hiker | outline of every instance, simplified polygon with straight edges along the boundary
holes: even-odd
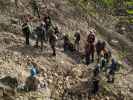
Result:
[[[40,19],[40,16],[39,7],[36,0],[31,0],[31,3],[33,11],[34,16],[36,16],[36,13]]]
[[[92,60],[93,63],[94,59],[94,56],[95,48],[93,43],[87,43],[85,47],[85,52],[86,64],[89,65]]]
[[[97,61],[99,62],[100,58],[100,54],[102,50],[102,44],[101,40],[98,40],[95,46],[96,47],[97,57],[98,57]]]
[[[88,37],[87,38],[87,42],[90,43],[94,43],[95,41],[95,33],[92,31],[90,31]]]
[[[30,30],[31,27],[29,23],[28,22],[24,22],[22,25],[22,30],[24,34],[26,43],[26,45],[29,45],[29,39],[31,32],[31,28]]]
[[[93,77],[92,81],[93,83],[92,89],[92,93],[95,95],[99,90],[99,81],[98,77]]]
[[[101,66],[99,63],[97,64],[96,65],[93,72],[94,77],[98,76],[100,72],[100,68]]]
[[[43,21],[45,22],[46,28],[46,41],[50,40],[49,39],[49,35],[48,32],[51,26],[52,26],[51,17],[48,15],[45,16]]]
[[[41,44],[41,52],[43,49],[43,43],[45,39],[46,35],[46,32],[45,23],[42,22],[40,26],[36,28],[37,39],[36,40],[36,46],[38,49],[38,43],[40,40]]]
[[[111,50],[110,49],[106,47],[106,42],[104,40],[101,45],[101,52],[100,56],[102,56],[107,60],[107,64],[108,63],[112,55]]]
[[[80,38],[80,31],[76,32],[74,36],[75,38],[75,50],[79,51]]]
[[[53,51],[53,54],[51,55],[56,56],[56,48],[55,48],[57,40],[57,36],[54,34],[54,30],[52,28],[48,30],[50,31],[48,32],[49,36],[49,42]]]
[[[117,69],[117,63],[114,58],[112,58],[111,63],[111,65],[109,67],[109,72],[107,78],[108,78],[108,82],[109,82],[113,83],[114,81],[115,72]]]
[[[66,36],[65,34],[63,38],[64,40],[64,45],[63,48],[64,46],[64,51],[67,51],[68,50],[68,46],[70,39],[69,41],[69,37],[66,33]]]
[[[25,90],[28,91],[36,91],[38,88],[39,81],[36,76],[37,76],[38,72],[39,74],[39,69],[37,68],[38,66],[33,62],[31,62],[30,65],[31,69],[30,72],[30,76],[27,78],[25,86]]]

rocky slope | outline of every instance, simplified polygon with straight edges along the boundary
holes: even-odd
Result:
[[[8,92],[4,92],[0,99],[1,100],[118,100],[118,98],[122,98],[122,100],[132,100],[132,73],[129,73],[131,69],[127,66],[120,70],[117,75],[116,82],[113,84],[107,84],[105,79],[102,79],[100,93],[95,96],[91,96],[88,99],[89,92],[88,92],[91,87],[91,82],[87,82],[92,79],[92,71],[95,64],[87,66],[84,65],[84,61],[80,55],[73,53],[68,52],[67,54],[63,52],[62,48],[57,47],[57,57],[51,57],[51,49],[49,44],[45,44],[43,53],[38,49],[34,48],[35,41],[31,39],[30,41],[32,46],[28,47],[24,46],[24,38],[21,31],[21,23],[23,15],[28,14],[33,17],[32,21],[34,22],[33,25],[37,23],[38,19],[32,15],[32,10],[29,4],[29,0],[18,0],[19,9],[16,7],[14,0],[1,0],[0,3],[0,46],[1,44],[0,53],[0,77],[9,76],[17,77],[20,85],[24,83],[30,72],[30,68],[28,65],[28,61],[32,61],[36,63],[41,71],[41,72],[38,76],[39,80],[48,84],[46,87],[35,92],[27,92],[29,93],[18,92],[14,95]],[[81,13],[81,10],[76,7],[72,5],[66,0],[38,0],[40,7],[42,17],[46,10],[47,5],[47,10],[51,16],[54,24],[57,24],[62,32],[67,33],[74,35],[72,33],[79,29],[82,30],[82,34],[81,51],[84,46],[85,38],[87,36],[86,32],[88,31],[88,24],[85,19]],[[113,53],[118,55],[115,49]],[[101,37],[98,33],[98,38]],[[61,43],[61,41],[58,42]]]

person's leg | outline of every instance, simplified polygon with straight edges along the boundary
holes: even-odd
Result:
[[[54,45],[51,46],[53,51],[53,56],[56,56],[56,52],[55,47]]]
[[[26,33],[26,45],[29,45],[29,33]]]
[[[38,44],[39,40],[37,36],[35,48],[36,46],[38,49]]]
[[[91,59],[93,63],[94,61],[94,52],[92,52],[91,57],[92,55],[92,59]]]
[[[41,52],[43,49],[43,39],[41,39]]]
[[[90,63],[90,55],[87,54],[86,57],[86,64],[89,65]]]
[[[40,15],[39,8],[36,8],[36,11],[39,18],[40,18]]]

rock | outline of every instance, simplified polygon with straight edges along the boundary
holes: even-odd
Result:
[[[12,88],[16,88],[18,86],[18,82],[17,78],[11,77],[12,76],[7,76],[1,79],[0,80],[1,83],[8,86]]]

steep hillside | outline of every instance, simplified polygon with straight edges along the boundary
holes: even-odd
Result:
[[[18,92],[14,95],[11,91],[4,92],[2,97],[0,94],[0,100],[117,100],[121,98],[121,100],[132,100],[133,96],[132,92],[133,88],[132,83],[132,71],[131,73],[132,68],[130,68],[122,62],[124,68],[119,69],[121,70],[116,75],[116,80],[114,84],[108,84],[105,77],[103,77],[105,73],[101,73],[100,92],[95,96],[90,94],[90,90],[92,86],[92,82],[91,82],[93,70],[95,65],[95,62],[87,67],[84,63],[84,59],[78,53],[74,52],[74,53],[69,52],[65,54],[60,46],[57,47],[57,56],[52,58],[51,54],[52,50],[47,42],[44,47],[45,48],[43,52],[35,47],[34,49],[35,41],[36,40],[30,39],[31,46],[28,47],[24,45],[24,39],[23,35],[21,31],[22,18],[25,14],[31,16],[32,26],[33,24],[34,29],[38,24],[39,19],[32,14],[32,9],[29,3],[30,0],[18,0],[18,8],[15,4],[15,0],[0,0],[0,46],[1,44],[0,51],[0,77],[9,76],[16,77],[19,81],[19,86],[22,86],[30,73],[30,69],[29,62],[31,61],[37,64],[41,72],[38,76],[38,79],[43,83],[47,84],[45,88],[38,89],[38,91],[32,92]],[[100,34],[96,34],[98,38],[105,38],[109,43],[108,38],[113,36],[108,31],[111,27],[105,27],[101,28],[99,24],[101,24],[99,19],[94,18],[97,16],[92,16],[92,11],[88,17],[81,7],[76,3],[70,2],[73,0],[38,0],[39,5],[42,19],[47,11],[52,18],[52,20],[54,25],[58,25],[62,33],[68,33],[71,37],[76,30],[81,30],[82,32],[80,49],[83,54],[84,46],[88,30],[92,27],[96,26],[97,33],[102,33]],[[119,61],[119,55],[118,51],[113,48],[112,50],[114,55]],[[93,7],[89,6],[87,10],[93,10]],[[62,42],[60,39],[58,44],[62,46]],[[88,18],[92,21],[90,23],[88,26]],[[0,87],[4,86],[0,84]],[[3,87],[1,90],[7,87]],[[113,37],[111,40],[115,38]]]

